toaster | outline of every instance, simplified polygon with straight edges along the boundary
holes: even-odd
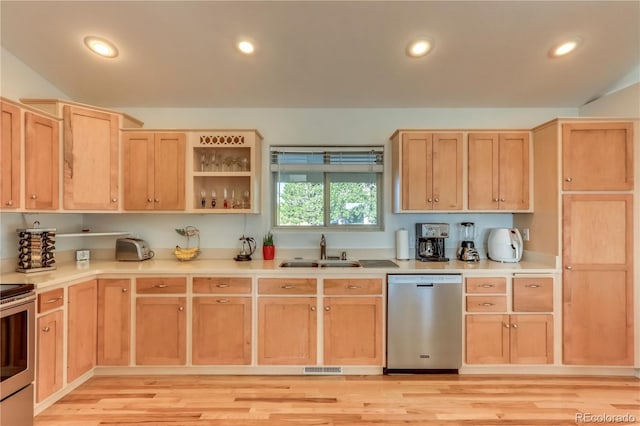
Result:
[[[142,239],[134,238],[120,238],[116,240],[116,260],[121,261],[141,261],[153,258],[154,252],[150,250],[148,243]]]

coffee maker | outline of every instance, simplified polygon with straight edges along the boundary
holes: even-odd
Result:
[[[461,244],[458,250],[458,259],[464,261],[478,261],[480,260],[478,251],[475,247],[474,238],[475,240],[475,224],[472,222],[461,222],[460,225],[460,236]]]
[[[416,259],[425,262],[446,262],[450,260],[445,255],[445,240],[449,235],[449,225],[446,223],[416,223]]]

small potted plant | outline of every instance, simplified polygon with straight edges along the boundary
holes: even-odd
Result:
[[[275,249],[272,232],[268,232],[263,238],[263,244],[262,248],[263,252],[263,260],[273,260],[275,256]]]

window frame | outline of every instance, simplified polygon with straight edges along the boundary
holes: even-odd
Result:
[[[276,230],[281,231],[307,232],[312,231],[334,231],[341,230],[351,232],[375,232],[384,231],[384,193],[386,145],[351,145],[347,146],[331,145],[315,145],[311,146],[299,145],[275,145],[270,147],[269,154],[269,160],[271,215],[271,227]],[[273,156],[282,153],[324,153],[334,153],[365,152],[372,151],[379,155],[380,161],[370,165],[372,173],[375,173],[376,196],[376,206],[377,224],[330,224],[331,207],[330,186],[332,174],[353,172],[363,165],[354,165],[354,170],[348,170],[349,165],[345,165],[345,170],[331,170],[317,171],[322,174],[323,192],[323,225],[311,226],[278,225],[278,190],[280,182],[278,178],[278,163],[274,163]]]

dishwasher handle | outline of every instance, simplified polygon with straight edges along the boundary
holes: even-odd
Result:
[[[432,283],[428,284],[416,284],[417,287],[432,287],[435,285]]]

